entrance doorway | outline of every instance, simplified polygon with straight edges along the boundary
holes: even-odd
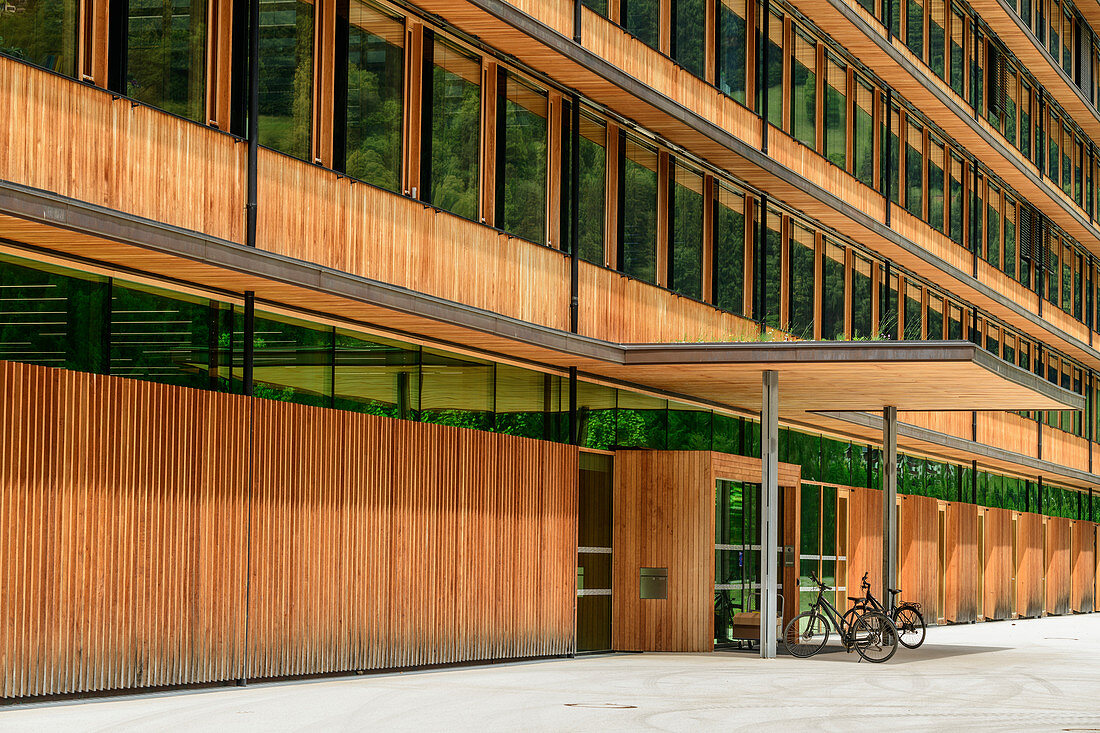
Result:
[[[715,568],[714,591],[714,645],[718,647],[746,639],[759,639],[759,618],[750,615],[759,610],[761,587],[760,552],[761,548],[761,484],[718,479],[715,488]],[[780,490],[778,543],[781,549],[784,543],[783,520],[784,500]],[[778,589],[781,598],[783,585],[779,583]]]
[[[576,647],[578,652],[610,651],[612,643],[612,573],[613,459],[610,455],[581,452],[579,459],[578,536],[576,619]]]

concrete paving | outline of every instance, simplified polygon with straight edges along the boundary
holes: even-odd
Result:
[[[102,699],[0,706],[0,730],[33,732],[120,731],[184,731],[188,733],[244,731],[604,731],[637,730],[697,731],[1004,730],[1100,731],[1100,614],[931,628],[925,645],[915,652],[901,648],[890,663],[866,664],[836,648],[806,661],[787,657],[765,662],[748,653],[678,654],[626,654],[392,674],[384,674],[135,695]]]

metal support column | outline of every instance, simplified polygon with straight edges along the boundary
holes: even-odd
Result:
[[[882,592],[883,598],[887,597],[887,588],[897,587],[897,569],[898,535],[896,507],[897,499],[897,407],[885,407],[883,411],[882,495],[882,534],[883,544],[882,548],[883,570],[882,579],[883,585]]]
[[[761,491],[761,547],[760,652],[761,658],[768,659],[775,658],[777,641],[776,623],[778,584],[778,508],[779,500],[778,477],[778,371],[763,371],[762,388],[761,425],[762,476]]]

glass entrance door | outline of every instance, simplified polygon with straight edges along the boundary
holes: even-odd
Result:
[[[612,505],[613,461],[612,456],[582,452],[580,458],[578,517],[578,539],[576,619],[576,640],[578,652],[607,651],[611,649],[612,571]]]
[[[761,581],[760,568],[761,530],[760,519],[761,484],[718,479],[715,490],[715,541],[714,638],[715,646],[721,646],[742,639],[757,639],[759,635],[758,621],[741,619],[737,616],[759,610]],[[783,523],[784,493],[780,490],[778,541],[781,556],[784,542]],[[782,582],[778,588],[782,596]]]

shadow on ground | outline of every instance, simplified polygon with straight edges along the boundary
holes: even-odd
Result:
[[[1004,647],[950,644],[932,644],[926,643],[917,649],[909,649],[900,646],[894,656],[889,660],[888,664],[900,664],[939,660],[948,658],[1008,651],[1012,647]],[[861,658],[855,651],[847,652],[842,646],[830,643],[821,652],[803,661],[810,663],[816,661],[839,662],[848,661],[854,663],[860,662]],[[739,649],[734,647],[716,650],[715,654],[722,655],[759,657],[758,647]],[[791,657],[781,645],[776,654],[783,657]]]

